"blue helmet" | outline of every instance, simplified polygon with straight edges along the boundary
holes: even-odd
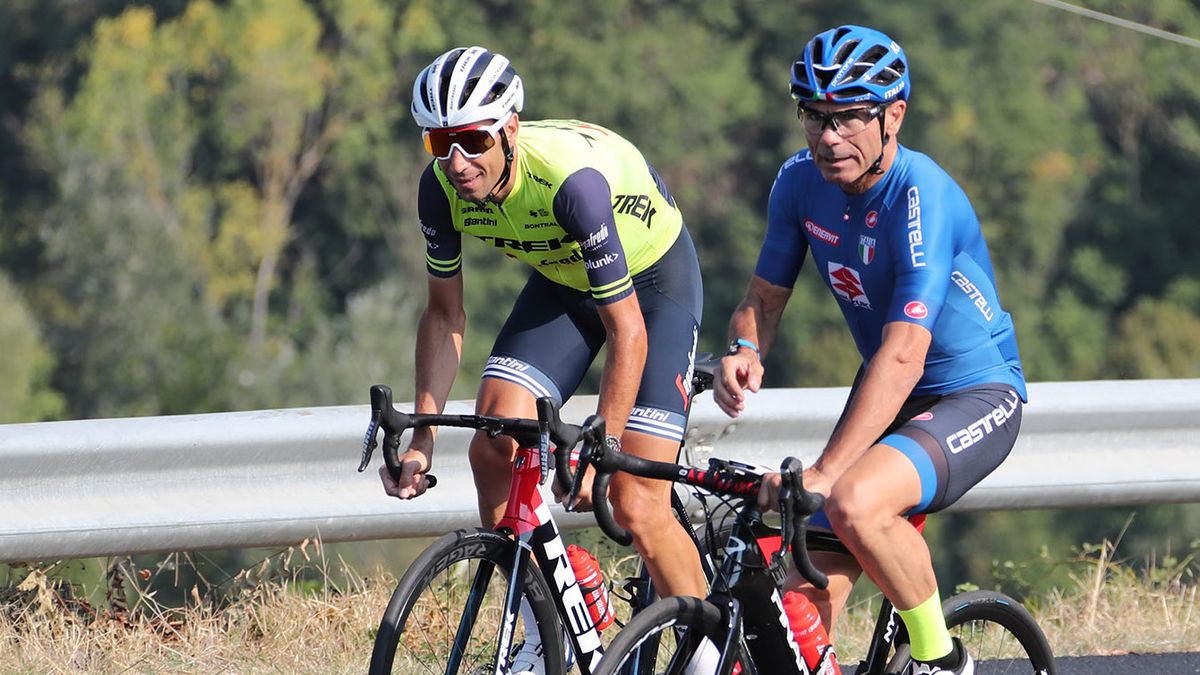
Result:
[[[851,25],[845,25],[820,33],[808,42],[802,55],[793,63],[790,83],[792,96],[798,100],[822,100],[840,103],[868,101],[886,103],[899,99],[907,100],[910,88],[907,62],[903,49],[887,35],[873,29]]]

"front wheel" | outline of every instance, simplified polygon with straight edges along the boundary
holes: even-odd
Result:
[[[392,596],[377,632],[369,671],[372,675],[456,672],[467,674],[491,672],[496,656],[515,547],[514,541],[491,530],[461,530],[448,533],[429,546],[405,572]],[[540,661],[546,675],[562,675],[564,667],[558,617],[549,588],[535,565],[528,565],[523,576],[523,596],[532,609],[538,626],[527,626],[519,612],[516,618],[510,652],[503,663],[509,666],[531,636],[541,644]],[[533,652],[526,648],[522,658]]]
[[[1055,675],[1053,654],[1042,630],[1027,610],[1015,600],[1001,593],[990,591],[973,591],[952,597],[943,602],[943,612],[952,636],[959,638],[976,663],[976,672],[982,675],[998,674]],[[907,675],[911,672],[911,660],[907,643],[897,643],[895,655],[889,662],[886,672]]]
[[[720,609],[712,603],[692,597],[677,596],[660,600],[637,614],[617,635],[606,651],[594,675],[677,675],[687,672],[711,672],[711,668],[697,671],[698,660],[719,658],[718,646],[722,639],[722,618]]]

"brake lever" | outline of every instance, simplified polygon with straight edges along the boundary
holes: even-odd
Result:
[[[367,467],[372,459],[373,453],[377,446],[376,436],[380,425],[380,415],[379,411],[373,411],[371,420],[364,438],[360,463],[358,467],[358,472],[363,472]]]
[[[603,452],[604,448],[598,446],[589,439],[584,439],[578,461],[573,473],[574,477],[571,490],[564,505],[565,510],[569,512],[574,511],[578,501],[584,478],[588,468],[592,465],[595,452]]]
[[[538,399],[536,403],[538,422],[538,442],[539,464],[539,485],[544,485],[550,472],[550,444],[551,440],[550,435],[551,418],[554,411],[554,405],[551,399],[544,397]]]

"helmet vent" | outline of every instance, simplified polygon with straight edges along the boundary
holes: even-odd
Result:
[[[877,45],[870,49],[860,58],[859,63],[869,66],[872,66],[878,63],[888,55],[888,50],[881,46]]]
[[[897,81],[901,78],[901,74],[892,68],[886,68],[877,75],[872,81],[872,83],[882,86],[887,86]]]
[[[857,80],[864,76],[869,71],[873,64],[861,62],[857,62],[848,72],[842,81],[851,82]]]
[[[840,47],[831,60],[831,64],[838,68],[847,61],[851,53],[857,48],[861,41],[859,40],[846,40]]]

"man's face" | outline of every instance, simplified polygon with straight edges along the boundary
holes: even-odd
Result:
[[[474,157],[467,156],[473,148],[466,148],[466,153],[461,145],[451,145],[449,158],[437,159],[439,166],[460,197],[465,200],[478,202],[484,200],[496,185],[504,171],[505,157],[503,146],[498,134],[502,132],[507,136],[509,147],[514,147],[518,124],[515,113],[500,127],[489,133],[494,141],[491,147]],[[511,189],[511,181],[499,190],[499,194],[493,195],[499,200]],[[488,120],[474,126],[485,128],[494,125],[495,120]]]
[[[852,192],[855,183],[872,165],[884,149],[880,118],[884,121],[893,136],[898,129],[905,105],[905,101],[896,101],[885,106],[873,103],[835,103],[824,101],[805,101],[800,104],[798,114],[804,127],[807,143],[818,169],[826,180]]]

